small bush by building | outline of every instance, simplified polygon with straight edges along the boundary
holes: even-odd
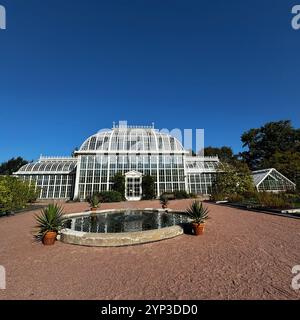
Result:
[[[198,198],[198,195],[194,193],[189,193],[188,196],[189,194],[189,198],[194,199]]]
[[[143,200],[150,200],[155,199],[156,195],[155,190],[155,178],[149,175],[145,175],[142,179],[142,186],[143,194],[142,196]]]
[[[112,186],[112,190],[118,192],[122,195],[125,195],[125,176],[121,173],[117,173],[112,179],[113,184]],[[123,199],[124,200],[125,200],[124,196]]]
[[[175,196],[174,193],[170,192],[165,192],[160,195],[160,199],[165,198],[167,198],[169,200],[175,200]]]
[[[177,190],[173,192],[166,192],[161,195],[165,197],[166,197],[170,200],[174,200],[189,199],[196,199],[198,197],[197,194],[193,193],[188,193],[184,190]]]
[[[116,202],[120,202],[124,200],[124,196],[117,191],[112,190],[110,191],[105,191],[97,193],[96,194],[99,198],[102,203],[109,203]]]
[[[239,194],[233,194],[229,196],[228,199],[229,202],[239,203],[244,201],[245,199],[245,197],[243,195]]]
[[[190,198],[189,194],[184,190],[177,190],[173,192],[175,199],[186,199]]]

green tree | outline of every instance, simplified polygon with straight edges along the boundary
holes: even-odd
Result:
[[[209,146],[209,147],[204,148],[204,155],[207,156],[218,156],[218,157],[222,163],[223,162],[230,163],[236,159],[236,158],[231,147],[224,146],[220,148],[214,147]]]
[[[18,158],[13,158],[5,162],[0,165],[0,175],[11,175],[15,172],[16,172],[23,166],[29,162],[25,160],[21,157],[16,157]]]
[[[146,176],[143,176],[142,181],[143,199],[146,200],[150,200],[155,198],[156,197],[155,190],[155,180],[152,176],[148,175],[144,175]]]
[[[273,167],[297,184],[297,188],[299,191],[300,187],[300,152],[295,152],[287,151],[285,152],[277,152],[269,158],[269,163],[268,163],[270,167]]]
[[[248,151],[241,153],[241,157],[244,159],[251,169],[260,169],[270,167],[273,162],[270,161],[272,157],[276,154],[288,152],[300,152],[300,129],[294,129],[290,120],[282,120],[284,121],[270,122],[259,128],[251,129],[243,134],[241,138],[244,147],[248,148]]]
[[[121,173],[117,173],[112,179],[113,184],[112,189],[114,191],[120,192],[119,193],[123,196],[121,197],[125,198],[125,176]]]
[[[216,195],[220,195],[223,197],[227,197],[236,195],[240,195],[244,194],[248,192],[254,192],[255,189],[252,176],[250,171],[247,165],[241,163],[237,166],[225,163],[221,163],[219,170],[219,174],[217,176],[216,181],[213,192]]]

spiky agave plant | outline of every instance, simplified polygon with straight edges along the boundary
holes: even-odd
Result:
[[[42,241],[44,237],[47,232],[54,232],[58,233],[60,230],[62,226],[64,221],[63,214],[63,208],[60,206],[56,204],[49,204],[48,206],[42,209],[40,214],[39,215],[35,215],[36,222],[37,222],[36,226],[37,232],[35,236],[34,236],[37,241]]]
[[[100,197],[96,194],[94,194],[87,199],[92,208],[97,208],[101,202],[101,201]]]
[[[193,202],[190,206],[186,211],[186,214],[192,219],[194,223],[198,224],[205,223],[205,222],[209,217],[209,210],[206,208],[204,208],[202,202],[198,201],[193,201]]]

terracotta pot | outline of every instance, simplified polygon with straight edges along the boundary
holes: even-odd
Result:
[[[165,209],[167,208],[167,205],[162,205],[162,208]]]
[[[204,233],[204,229],[205,225],[204,223],[197,224],[199,223],[192,223],[192,227],[194,231],[194,233],[196,236],[201,235]]]
[[[93,207],[92,207],[91,210],[93,212],[97,211],[99,209],[96,207],[97,208]]]
[[[55,241],[56,241],[57,233],[58,232],[47,232],[43,238],[43,244],[46,245],[54,245]]]

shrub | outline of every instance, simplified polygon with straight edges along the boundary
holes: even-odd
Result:
[[[35,188],[35,186],[29,184],[29,183],[27,184],[28,192],[28,203],[32,203],[36,202],[37,199],[41,189],[39,188]]]
[[[196,199],[198,197],[197,194],[193,193],[190,193],[188,194],[189,198],[194,199]]]
[[[184,190],[177,190],[173,192],[175,199],[187,199],[189,198],[189,194]]]
[[[290,202],[299,202],[300,198],[300,195],[298,193],[284,192],[286,193],[282,193],[281,196],[285,199]]]
[[[296,190],[299,194],[300,192],[300,176],[299,174],[296,178]]]
[[[35,189],[35,186],[31,185],[27,182],[21,180],[16,177],[8,176],[2,176],[0,179],[0,212],[6,213],[25,208],[27,204],[33,202],[37,199],[38,193]]]
[[[236,203],[243,202],[245,198],[244,197],[243,195],[237,194],[233,194],[228,197],[228,201],[231,202]]]
[[[284,195],[283,193],[283,197],[287,200],[286,201],[290,203],[291,207],[298,208],[299,208],[300,202],[300,196],[299,194],[295,194],[285,193]]]
[[[109,191],[105,191],[98,193],[97,194],[97,195],[100,199],[101,202],[105,203],[120,202],[124,200],[124,196],[118,192],[113,190]]]
[[[176,200],[192,198],[197,198],[197,195],[193,194],[189,194],[184,190],[177,190],[173,192],[164,192],[162,195],[166,197],[170,200],[173,200],[178,199]]]
[[[270,193],[266,192],[262,192],[257,194],[257,200],[260,206],[265,207],[277,209],[283,209],[291,207],[291,203],[287,201],[279,194]]]
[[[13,196],[12,192],[9,187],[5,184],[3,180],[1,181],[0,179],[0,213],[5,213],[12,210],[13,208]]]
[[[148,175],[147,175],[143,177],[142,182],[143,197],[141,197],[145,200],[150,200],[155,198],[156,197],[155,190],[155,180],[152,176]]]
[[[222,201],[227,200],[228,197],[221,193],[213,193],[210,198],[211,201]]]
[[[112,179],[113,184],[112,189],[114,191],[118,192],[122,195],[125,195],[125,176],[121,173],[117,173]]]
[[[251,172],[248,167],[244,167],[238,168],[235,166],[227,164],[223,164],[218,175],[217,176],[213,192],[215,197],[222,195],[228,197],[233,194],[242,194],[245,192],[254,192],[254,185],[252,177]]]
[[[258,195],[258,191],[254,190],[250,191],[246,191],[242,193],[242,195],[244,198],[245,199],[249,200],[253,200],[257,199]]]
[[[175,198],[174,194],[170,192],[165,192],[160,195],[160,199],[163,197],[168,199],[169,200],[174,200]]]

